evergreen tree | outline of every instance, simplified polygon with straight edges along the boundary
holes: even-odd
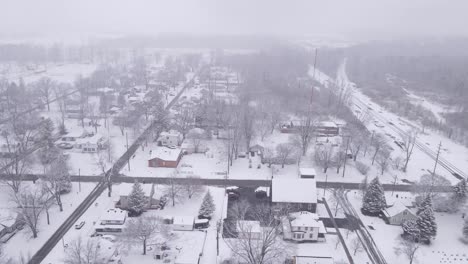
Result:
[[[53,122],[49,117],[42,122],[40,129],[40,138],[44,145],[49,148],[54,146],[54,137],[53,139],[54,131],[54,124]]]
[[[429,207],[420,212],[416,221],[420,233],[419,237],[421,241],[431,242],[429,241],[436,236],[437,232],[437,226],[432,208]]]
[[[128,197],[128,206],[130,211],[137,215],[140,215],[144,210],[146,203],[145,193],[144,192],[141,185],[138,181],[135,181],[134,186],[133,184],[132,190]]]
[[[427,194],[423,199],[421,203],[419,204],[418,209],[416,214],[418,215],[422,212],[428,208],[431,208],[432,210],[432,196],[429,194]]]
[[[414,241],[417,241],[419,237],[420,233],[418,225],[416,221],[417,220],[408,220],[403,223],[402,226],[404,233],[405,237],[410,239]]]
[[[371,214],[372,215],[376,215],[378,214],[387,206],[383,188],[379,181],[379,180],[376,176],[369,184],[363,199],[363,204],[362,209],[363,213]]]
[[[466,200],[467,196],[467,184],[466,179],[463,178],[461,181],[456,184],[453,188],[453,199],[458,202],[463,202]]]
[[[215,210],[215,205],[212,197],[210,192],[208,191],[203,200],[199,210],[199,216],[200,218],[204,218],[211,219],[211,217],[213,213]]]
[[[462,231],[463,237],[464,239],[468,241],[468,218],[466,218],[464,224]]]

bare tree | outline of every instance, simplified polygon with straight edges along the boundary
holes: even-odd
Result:
[[[49,193],[55,200],[61,211],[63,211],[63,206],[61,198],[62,194],[71,191],[71,183],[70,176],[68,170],[67,162],[66,157],[61,153],[57,158],[51,165],[50,169],[47,174],[42,177],[43,181],[43,187],[45,191]]]
[[[25,176],[28,172],[30,167],[31,162],[29,157],[25,157],[21,158],[18,153],[15,153],[13,157],[9,158],[5,158],[1,159],[0,163],[2,167],[2,173],[5,175],[2,177],[5,177],[4,182],[6,184],[12,189],[14,193],[18,193],[21,187],[23,180]]]
[[[323,172],[326,173],[329,167],[332,166],[333,160],[335,155],[333,147],[329,144],[324,144],[326,145],[319,145],[315,147],[314,159],[317,165],[318,165],[323,168]]]
[[[376,159],[377,163],[379,165],[381,172],[381,176],[387,170],[391,160],[391,151],[387,148],[383,148],[378,154]]]
[[[202,144],[204,138],[205,140],[206,136],[206,135],[204,131],[198,128],[196,128],[192,130],[187,134],[187,137],[190,143],[192,144],[194,153],[198,153]]]
[[[47,77],[44,77],[40,79],[36,84],[37,87],[41,97],[45,102],[47,106],[47,110],[50,111],[50,104],[52,92],[54,89],[55,84],[54,83],[51,79]]]
[[[295,154],[296,149],[294,145],[290,143],[280,143],[282,144],[278,144],[276,148],[277,156],[279,160],[281,163],[283,169],[286,162],[289,158],[293,158],[293,157]]]
[[[101,246],[99,242],[99,238],[94,238],[86,239],[86,242],[84,242],[81,236],[69,242],[68,248],[65,249],[65,256],[62,263],[69,264],[103,264],[106,262],[102,260],[103,255],[101,251]]]
[[[247,202],[243,201],[238,201],[230,210],[229,215],[232,217],[229,222],[225,224],[225,229],[228,234],[224,239],[226,245],[230,248],[232,253],[243,263],[258,264],[270,263],[274,260],[278,260],[285,259],[290,253],[290,246],[280,238],[281,221],[278,221],[273,211],[268,205],[260,204],[252,206]],[[261,225],[258,231],[252,227],[251,221],[256,221]]]
[[[170,175],[168,179],[166,191],[165,193],[169,199],[172,203],[172,206],[175,206],[175,204],[181,201],[183,197],[184,190],[184,186],[180,184],[180,183],[177,177],[177,175],[175,172]]]
[[[403,140],[401,146],[404,152],[405,156],[404,165],[402,169],[404,173],[405,172],[406,172],[408,164],[413,153],[413,150],[416,142],[417,134],[416,132],[412,132],[408,133],[403,136]]]
[[[60,121],[59,130],[62,135],[65,131],[65,120],[67,115],[66,110],[66,91],[64,88],[60,88],[57,86],[55,87],[54,88],[54,92],[60,115]]]
[[[190,199],[194,196],[196,196],[203,192],[203,188],[204,190],[200,177],[193,176],[189,176],[185,182],[184,182],[183,186],[188,197]]]
[[[262,156],[262,162],[267,163],[269,168],[271,168],[271,165],[276,162],[277,159],[276,152],[272,147],[268,146],[266,146],[263,151]]]
[[[193,118],[191,110],[187,108],[183,108],[182,110],[178,112],[175,116],[175,122],[177,130],[182,134],[184,140],[193,122],[194,118]]]
[[[358,237],[354,237],[351,242],[350,247],[353,252],[353,256],[355,256],[358,252],[362,252],[364,249],[362,244]]]
[[[315,122],[316,121],[312,119],[311,115],[305,115],[300,121],[299,126],[296,128],[298,129],[297,134],[295,138],[295,140],[301,148],[303,157],[305,155],[306,155],[308,148],[314,132]]]
[[[152,242],[156,243],[157,240],[161,241],[161,242],[169,238],[170,230],[167,225],[162,222],[162,219],[152,216],[141,216],[130,219],[127,224],[123,234],[122,238],[124,242],[131,246],[138,243],[142,243],[143,255],[146,255],[147,247],[148,242]]]
[[[18,193],[14,195],[14,199],[17,205],[19,214],[21,215],[22,219],[31,232],[33,236],[33,238],[37,238],[38,232],[38,227],[40,216],[44,210],[44,206],[46,194],[41,188],[35,188],[31,190],[27,188],[22,188]]]
[[[255,133],[254,126],[255,114],[252,107],[247,104],[241,107],[243,107],[242,117],[242,121],[241,125],[243,133],[243,137],[245,141],[247,151],[250,147],[250,145],[252,138],[253,138]]]
[[[395,251],[397,254],[401,254],[405,255],[408,259],[409,260],[409,264],[412,264],[416,259],[416,253],[418,250],[420,246],[420,244],[413,241],[409,239],[400,239],[400,245],[396,247],[395,246]]]
[[[374,152],[372,160],[372,165],[373,165],[377,156],[377,155],[381,149],[385,146],[386,146],[386,141],[385,137],[381,134],[376,134],[372,142],[372,146],[374,147]]]

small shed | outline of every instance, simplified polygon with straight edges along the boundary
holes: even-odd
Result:
[[[417,218],[416,214],[413,212],[401,202],[396,202],[396,203],[382,211],[383,214],[386,222],[391,225],[401,225],[405,222],[409,220],[413,220]]]
[[[173,230],[184,231],[192,231],[194,227],[194,224],[195,220],[193,216],[175,216],[173,219]]]
[[[299,174],[300,178],[307,178],[314,179],[316,176],[316,172],[314,168],[308,168],[303,167],[299,168]]]

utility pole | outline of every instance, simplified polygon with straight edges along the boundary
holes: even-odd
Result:
[[[326,172],[325,186],[324,187],[323,197],[325,197],[325,192],[327,187],[327,183],[328,175]]]
[[[435,175],[436,169],[438,162],[441,148],[442,144],[441,146],[441,141],[438,146],[437,154],[436,157],[434,166],[432,174],[432,177],[436,176]]]
[[[343,178],[345,175],[346,166],[346,162],[348,158],[348,152],[350,137],[349,135],[345,137],[347,137],[346,152],[345,150],[344,161],[342,175]]]
[[[128,141],[128,134],[126,131],[126,143],[127,155],[128,153],[129,148]],[[128,156],[127,159],[128,167],[129,172],[130,170],[130,156]]]

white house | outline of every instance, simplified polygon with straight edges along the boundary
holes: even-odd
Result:
[[[95,231],[99,233],[121,233],[125,227],[126,217],[127,219],[127,212],[123,210],[116,208],[111,208],[106,211],[101,217],[98,224],[95,225]]]
[[[409,220],[413,220],[417,218],[416,214],[413,212],[407,207],[402,203],[398,201],[399,202],[395,202],[392,206],[385,209],[382,212],[384,216],[387,223],[391,225],[401,225],[405,222]]]
[[[317,214],[306,211],[300,211],[302,212],[291,213],[288,217],[284,217],[282,220],[283,235],[285,240],[290,240],[299,242],[303,242],[310,241],[310,242],[323,241],[325,240],[326,229],[322,221],[320,221]]]
[[[96,134],[90,137],[85,137],[77,139],[74,145],[75,149],[81,149],[83,152],[88,153],[95,153],[102,149],[104,149],[106,145],[106,141],[105,138],[98,134]]]
[[[83,129],[75,129],[77,130],[73,130],[67,133],[66,135],[62,136],[61,140],[65,142],[75,142],[81,138],[83,138],[89,135],[89,132]]]
[[[256,240],[261,238],[261,228],[260,223],[259,221],[255,221],[239,220],[236,225],[238,237],[240,239],[254,239]]]
[[[314,179],[316,175],[316,172],[314,168],[308,168],[303,167],[299,168],[299,174],[300,178],[309,178]]]
[[[194,226],[194,222],[195,220],[193,216],[176,216],[174,217],[173,218],[173,230],[182,231],[192,231]]]
[[[157,144],[160,146],[180,146],[183,140],[182,134],[180,132],[173,130],[169,130],[171,131],[167,131],[161,132],[157,140]]]

